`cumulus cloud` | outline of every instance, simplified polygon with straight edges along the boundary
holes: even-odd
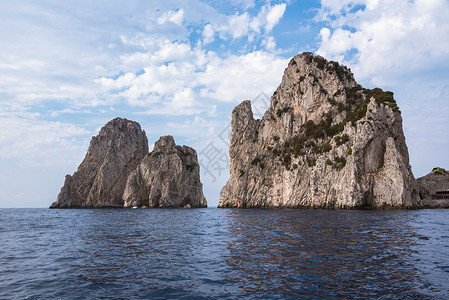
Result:
[[[375,84],[384,84],[402,75],[407,76],[411,72],[415,72],[442,67],[440,63],[444,57],[448,57],[449,41],[449,24],[446,20],[449,13],[449,7],[447,1],[441,0],[428,1],[420,0],[413,1],[401,0],[397,1],[381,0],[347,0],[343,1],[323,0],[319,20],[327,22],[328,26],[320,31],[321,42],[317,53],[329,58],[342,61],[353,66],[353,69],[362,80],[370,79]]]
[[[203,43],[206,44],[210,43],[214,41],[214,37],[215,33],[213,28],[212,28],[211,24],[206,24],[203,29],[203,34],[202,32],[203,38]]]
[[[331,0],[321,0],[322,6],[317,16],[317,20],[325,24],[320,32],[320,43],[317,53],[329,58],[348,64],[354,72],[357,79],[365,85],[378,86],[394,91],[404,119],[404,128],[410,152],[411,163],[416,176],[421,176],[429,172],[433,166],[448,164],[447,155],[442,152],[447,135],[446,129],[449,125],[447,111],[448,95],[444,93],[449,73],[449,10],[448,1],[442,0],[345,0],[341,1]]]
[[[269,10],[266,16],[266,23],[265,28],[267,32],[270,32],[273,28],[279,21],[282,17],[284,13],[286,8],[286,4],[285,3],[276,5]]]
[[[236,103],[244,99],[251,99],[261,92],[272,93],[278,84],[287,60],[270,53],[261,51],[256,51],[243,55],[230,55],[220,58],[216,53],[186,44],[168,44],[164,42],[160,45],[160,50],[150,54],[149,60],[146,55],[142,55],[141,65],[144,71],[138,75],[132,72],[128,72],[115,78],[102,78],[97,80],[105,93],[110,93],[112,97],[121,97],[131,105],[144,107],[148,113],[163,114],[194,114],[202,112],[210,112],[214,102]],[[183,50],[183,57],[189,59],[175,59],[170,55],[166,55],[171,51],[163,49],[173,47]],[[273,48],[275,45],[273,39],[267,38],[268,48]]]
[[[214,40],[214,34],[218,34],[221,39],[225,40],[229,38],[238,39],[246,37],[249,42],[259,42],[263,45],[267,45],[266,40],[273,29],[279,22],[284,14],[287,6],[285,3],[273,5],[269,4],[262,6],[256,15],[252,15],[247,12],[230,15],[218,20],[210,20],[210,23],[205,26],[202,33],[203,39],[203,43],[207,44]]]
[[[160,17],[157,19],[157,23],[161,25],[166,23],[169,22],[173,23],[181,27],[184,19],[184,11],[183,9],[179,9],[177,10],[171,10],[165,13]]]

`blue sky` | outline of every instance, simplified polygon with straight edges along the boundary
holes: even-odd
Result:
[[[217,206],[220,190],[228,178],[226,137],[232,108],[245,99],[254,100],[261,114],[278,84],[289,59],[297,53],[309,51],[348,65],[354,73],[357,81],[366,87],[379,87],[393,91],[401,109],[412,168],[416,177],[424,175],[436,166],[449,168],[449,2],[444,0],[381,0],[265,1],[245,0],[217,1],[9,1],[0,2],[0,207],[47,207],[54,201],[62,185],[66,174],[72,174],[84,157],[90,140],[106,122],[118,116],[138,121],[152,144],[162,135],[173,134],[177,143],[194,147],[199,154],[206,197],[210,206]]]

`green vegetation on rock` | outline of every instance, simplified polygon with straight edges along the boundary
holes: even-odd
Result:
[[[436,175],[445,175],[449,173],[448,171],[443,168],[439,167],[434,167],[436,168],[433,168],[432,172]]]
[[[152,153],[152,156],[156,158],[160,155],[164,153],[161,151],[157,151],[159,152]]]
[[[186,165],[186,167],[189,171],[193,172],[198,165],[197,163],[193,162],[192,164],[188,165]]]

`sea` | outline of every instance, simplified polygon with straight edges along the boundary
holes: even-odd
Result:
[[[62,210],[38,209],[0,209],[0,299],[298,299],[449,299],[449,210],[351,210],[225,209],[209,208],[205,209],[78,209]]]

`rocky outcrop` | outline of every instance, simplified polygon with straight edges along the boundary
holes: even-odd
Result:
[[[419,192],[421,199],[428,199],[437,192],[442,191],[449,191],[449,172],[442,168],[436,167],[428,174],[424,176],[419,178],[416,180],[419,188]]]
[[[186,146],[176,146],[171,136],[163,137],[157,142],[153,151],[149,153],[147,136],[137,122],[116,118],[105,125],[97,136],[92,138],[87,154],[75,173],[71,176],[67,175],[64,184],[56,200],[49,208],[67,208],[140,207],[178,207],[189,204],[193,207],[207,207],[206,201],[203,195],[199,174],[199,166],[195,150]]]
[[[123,207],[123,201],[122,197],[128,176],[148,153],[148,141],[145,133],[137,122],[127,120],[120,118],[116,118],[105,125],[100,131],[98,135],[92,138],[86,156],[74,174],[66,176],[65,182],[57,199],[51,206],[51,208],[84,208],[107,207]]]
[[[250,101],[244,101],[232,111],[230,153],[230,179],[220,193],[219,207],[250,207],[297,208],[304,207],[327,208],[414,208],[422,206],[409,162],[408,150],[403,132],[401,114],[391,92],[385,92],[380,89],[366,90],[356,83],[350,70],[345,67],[310,53],[304,53],[293,57],[285,71],[281,83],[271,98],[270,106],[260,121],[253,118]]]
[[[172,136],[164,136],[157,141],[152,152],[144,158],[137,168],[129,176],[123,196],[125,207],[182,207],[186,206],[195,207],[207,207],[207,203],[203,194],[202,185],[200,178],[200,168],[195,150],[187,146],[177,146]]]

